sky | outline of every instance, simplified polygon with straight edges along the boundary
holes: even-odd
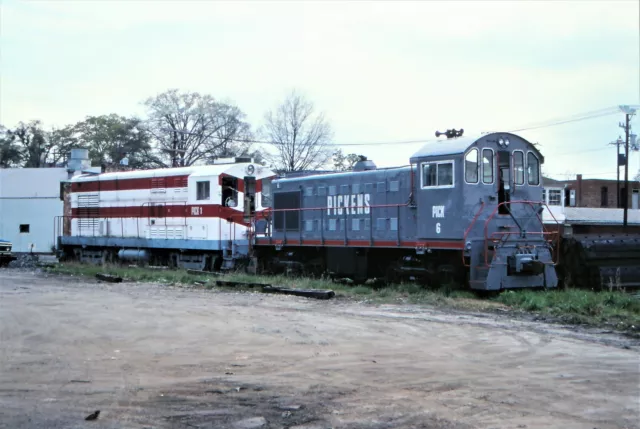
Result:
[[[39,119],[48,127],[75,123],[90,115],[113,114],[145,116],[142,101],[172,88],[203,93],[239,105],[255,129],[263,123],[265,111],[275,107],[293,88],[303,93],[331,123],[335,144],[391,142],[383,145],[340,146],[344,152],[365,154],[379,166],[406,165],[413,154],[439,130],[464,128],[465,135],[491,131],[509,131],[556,119],[579,118],[586,112],[613,112],[608,115],[516,133],[538,144],[545,158],[544,174],[561,179],[580,173],[585,177],[616,178],[616,147],[607,144],[625,133],[618,125],[625,115],[619,110],[603,110],[621,105],[640,105],[640,9],[638,0],[526,1],[348,1],[180,1],[0,0],[0,123],[11,128],[20,121]],[[630,156],[630,178],[640,170],[640,153]],[[631,119],[634,132],[640,129],[640,111]]]

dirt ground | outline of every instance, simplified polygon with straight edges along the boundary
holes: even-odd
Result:
[[[0,428],[27,428],[363,428],[553,428],[574,429],[640,428],[640,355],[637,341],[609,333],[513,320],[506,317],[446,312],[412,306],[372,306],[339,299],[321,301],[289,296],[183,289],[158,285],[112,284],[12,270],[0,270]],[[97,420],[84,421],[94,410],[101,410]]]

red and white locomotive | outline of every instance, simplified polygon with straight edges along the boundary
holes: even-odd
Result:
[[[212,165],[79,175],[69,180],[65,202],[65,215],[56,222],[58,232],[58,249],[62,250],[63,255],[84,261],[106,261],[116,259],[154,262],[178,267],[202,270],[222,268],[225,261],[231,266],[234,260],[248,256],[252,240],[252,223],[256,215],[270,206],[270,182],[276,176],[273,171],[246,158],[224,159]]]

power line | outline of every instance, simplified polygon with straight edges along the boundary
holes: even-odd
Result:
[[[570,115],[566,117],[534,123],[529,126],[524,126],[520,128],[515,128],[503,132],[519,132],[576,122],[617,114],[619,111],[619,107],[609,107],[593,111]],[[416,139],[395,141],[375,142],[330,143],[333,146],[351,147],[364,146],[399,145],[420,143],[423,144],[443,140],[431,138],[426,139]],[[226,140],[230,142],[277,145],[283,145],[288,144],[285,142],[252,139],[236,139],[230,138]],[[187,134],[198,135],[198,133],[184,132],[186,131],[171,130],[171,132],[176,132],[180,134]],[[149,119],[142,122],[162,122],[162,120],[153,120]]]
[[[525,128],[514,129],[507,132],[519,132],[548,127],[560,125],[575,122],[607,116],[612,116],[610,115],[618,114],[618,112],[608,112],[606,113],[595,114],[583,117],[573,119],[569,119],[547,124]]]

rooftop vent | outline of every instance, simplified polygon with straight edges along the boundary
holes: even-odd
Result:
[[[360,156],[358,161],[354,164],[353,171],[359,171],[376,170],[377,168],[373,161],[369,160],[364,156]]]
[[[214,159],[212,163],[217,165],[220,164],[225,164],[246,163],[252,163],[254,162],[252,158],[250,157],[229,157],[225,158],[218,158]]]
[[[67,169],[69,172],[82,171],[90,167],[91,165],[89,158],[89,154],[87,149],[75,148],[76,149],[71,149],[70,158],[67,163]]]

